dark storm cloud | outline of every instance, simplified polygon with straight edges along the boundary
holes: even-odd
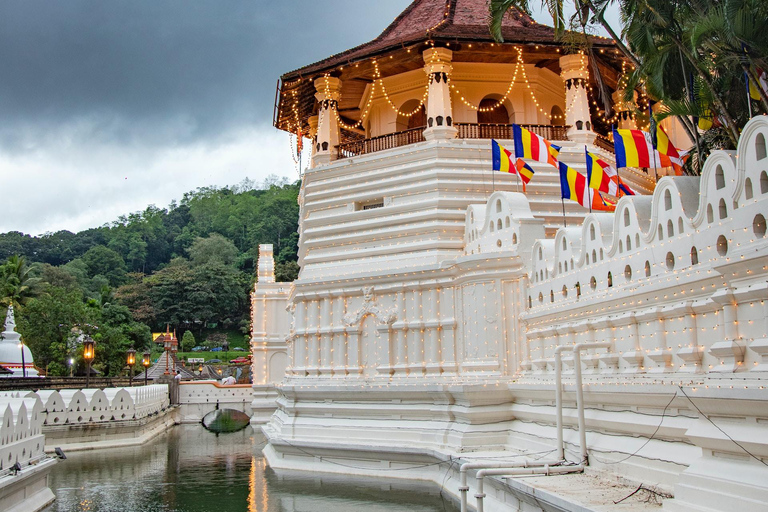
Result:
[[[110,143],[143,146],[182,145],[208,139],[213,141],[230,130],[247,125],[270,124],[277,76],[373,38],[410,2],[406,0],[369,1],[347,0],[276,2],[252,0],[3,0],[0,4],[0,151],[14,153],[44,146],[48,138],[72,137],[73,144]]]

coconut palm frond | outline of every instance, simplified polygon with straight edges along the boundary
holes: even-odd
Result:
[[[496,41],[500,43],[504,41],[502,31],[502,27],[504,16],[511,8],[515,8],[529,15],[531,14],[529,5],[527,0],[491,0],[489,4],[489,27],[491,35]]]

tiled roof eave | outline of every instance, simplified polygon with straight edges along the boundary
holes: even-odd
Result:
[[[431,41],[494,43],[490,35],[486,38],[471,34],[447,33],[438,33],[429,37],[425,35],[418,37],[407,39],[376,47],[376,40],[372,41],[306,66],[289,72],[281,76],[281,81],[286,82],[312,75],[340,66],[365,60],[375,57],[415,44]],[[549,30],[543,30],[538,34],[530,30],[521,31],[517,30],[505,36],[504,44],[540,44],[558,46],[564,46],[561,42],[554,39],[554,30],[550,27],[540,26]],[[589,36],[593,45],[600,47],[616,47],[612,39],[593,36]]]

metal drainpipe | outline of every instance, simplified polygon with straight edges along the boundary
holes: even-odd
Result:
[[[561,352],[574,348],[570,345],[569,345],[555,347],[555,363],[556,385],[556,414],[557,436],[557,457],[561,460],[565,460],[564,451],[563,428],[562,395],[562,363]]]
[[[583,464],[569,466],[552,466],[546,465],[542,468],[538,468],[498,469],[481,469],[476,475],[478,492],[475,496],[477,500],[477,512],[484,512],[484,505],[483,500],[485,496],[484,489],[484,478],[487,476],[510,476],[533,475],[544,475],[563,474],[581,472],[585,469]]]
[[[460,466],[460,485],[459,489],[461,498],[461,512],[467,512],[467,493],[469,489],[467,482],[467,470],[478,469],[502,468],[507,470],[520,468],[539,467],[559,464],[563,460],[539,460],[535,461],[525,460],[515,463],[506,462],[490,463],[483,463],[479,462],[475,463],[465,463]]]
[[[574,359],[575,376],[576,380],[575,384],[576,390],[578,419],[579,439],[581,455],[581,463],[588,465],[584,404],[582,384],[581,355],[581,350],[593,348],[612,348],[612,342],[597,342],[595,343],[580,343],[576,344],[572,347]]]

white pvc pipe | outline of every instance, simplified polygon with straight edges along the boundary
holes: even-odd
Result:
[[[476,469],[503,468],[507,470],[522,468],[539,467],[558,464],[563,460],[539,460],[535,461],[527,460],[516,462],[489,462],[465,463],[460,466],[460,486],[459,488],[461,500],[461,512],[467,512],[467,493],[469,489],[467,481],[467,470]]]
[[[555,364],[556,386],[556,416],[557,438],[557,457],[561,460],[565,460],[564,450],[563,429],[562,393],[562,363],[561,352],[572,348],[572,346],[564,345],[566,346],[559,346],[555,348]]]
[[[581,472],[584,470],[584,466],[580,464],[572,466],[551,466],[547,465],[537,468],[527,468],[507,469],[503,468],[497,469],[483,469],[477,472],[476,476],[477,482],[477,492],[475,496],[477,500],[477,512],[484,512],[484,505],[483,500],[486,496],[484,492],[484,478],[487,476],[512,476],[535,475],[546,475],[563,474]]]
[[[588,465],[584,404],[582,384],[581,350],[593,348],[608,348],[612,347],[612,343],[608,342],[598,342],[596,343],[583,343],[575,344],[572,348],[574,356],[575,381],[577,404],[579,439],[581,458],[580,463]]]

